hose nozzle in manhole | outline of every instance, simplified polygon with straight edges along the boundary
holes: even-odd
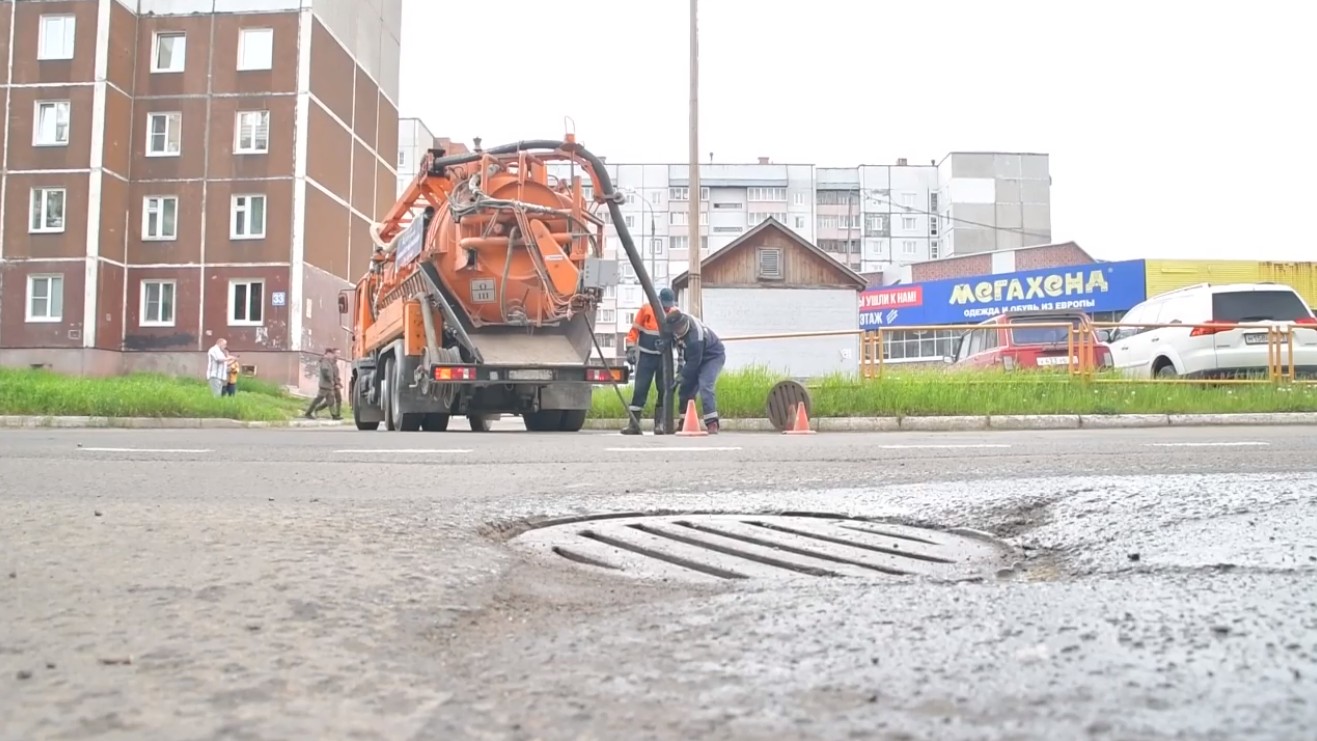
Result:
[[[807,515],[775,516],[722,514],[698,515],[601,517],[545,526],[522,533],[511,542],[543,556],[631,576],[647,578],[712,581],[755,578],[828,577],[884,578],[915,577],[955,580],[987,576],[1010,564],[1012,552],[1008,545],[985,534],[966,530],[945,531],[862,520]]]

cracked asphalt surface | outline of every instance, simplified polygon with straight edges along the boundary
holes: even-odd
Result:
[[[360,433],[348,430],[0,430],[0,739],[231,739],[1287,739],[1310,738],[1317,716],[1317,437],[1310,428],[1248,428],[786,436],[745,433],[698,439],[524,433]],[[531,520],[580,514],[661,511],[812,511],[990,531],[1020,549],[1016,567],[970,583],[833,579],[695,584],[638,581],[562,562],[532,559],[502,542]]]

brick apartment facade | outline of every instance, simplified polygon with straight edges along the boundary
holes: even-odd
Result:
[[[0,149],[0,364],[45,365],[61,371],[98,375],[144,369],[201,375],[205,351],[219,337],[262,377],[286,384],[309,385],[309,361],[327,346],[345,346],[335,298],[366,264],[372,244],[368,227],[396,196],[398,36],[402,1],[266,0],[227,5],[256,12],[224,12],[226,0],[0,0],[0,52],[9,60],[0,77],[6,114]],[[380,40],[365,44],[370,58],[353,53],[374,23]]]

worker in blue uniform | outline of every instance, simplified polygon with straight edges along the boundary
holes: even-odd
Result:
[[[677,374],[678,407],[679,413],[683,413],[692,399],[698,394],[705,427],[710,434],[718,434],[719,426],[715,387],[717,379],[725,363],[724,345],[714,332],[699,320],[678,310],[673,310],[666,317],[679,353],[679,368]]]
[[[655,375],[660,375],[662,352],[660,324],[650,304],[645,303],[640,308],[626,339],[626,361],[634,367],[634,388],[632,400],[629,406],[629,421],[627,427],[620,432],[624,435],[641,435],[639,417],[646,403]],[[671,289],[666,287],[659,291],[660,305],[666,313],[674,310],[675,296]],[[661,405],[655,404],[655,433],[661,435],[664,431],[660,423],[663,415]],[[662,390],[658,389],[658,398],[662,399]]]

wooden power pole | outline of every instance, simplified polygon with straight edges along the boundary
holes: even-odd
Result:
[[[688,312],[697,318],[702,318],[701,248],[702,244],[700,182],[699,172],[698,109],[698,0],[690,0],[689,35],[689,84],[690,88],[689,113],[689,223],[688,230],[689,258],[688,281]]]

